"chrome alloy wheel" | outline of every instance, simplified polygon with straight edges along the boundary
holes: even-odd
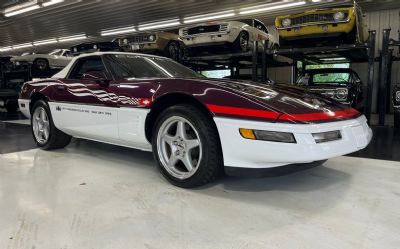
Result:
[[[45,144],[48,140],[50,135],[50,124],[48,116],[44,108],[43,107],[39,107],[35,109],[35,110],[32,117],[32,126],[34,135],[37,142],[41,144]]]
[[[174,177],[182,180],[187,179],[194,175],[198,169],[202,158],[202,144],[197,130],[187,119],[177,116],[172,116],[164,121],[159,130],[157,136],[157,146],[158,156],[162,165],[168,173]]]

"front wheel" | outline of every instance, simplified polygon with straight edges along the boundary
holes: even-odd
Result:
[[[66,146],[70,143],[71,137],[59,130],[55,127],[53,122],[50,110],[46,102],[42,100],[40,100],[35,103],[33,107],[33,111],[31,117],[31,127],[33,136],[37,146],[45,150],[48,150],[62,148]]]
[[[49,68],[49,64],[48,60],[44,59],[36,59],[33,63],[35,69],[41,71],[47,71]]]
[[[211,119],[197,108],[190,105],[176,105],[165,110],[157,119],[153,132],[152,147],[153,145],[153,154],[161,172],[168,181],[177,186],[185,188],[191,188],[203,185],[217,178],[222,171],[222,158],[218,133],[214,125],[210,125]]]

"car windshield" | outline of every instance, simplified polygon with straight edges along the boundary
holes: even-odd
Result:
[[[323,85],[321,84],[327,85],[325,84],[334,85],[347,85],[349,82],[350,77],[350,73],[346,72],[332,72],[330,73],[317,73],[313,74],[312,81],[314,85]]]
[[[158,57],[144,56],[124,54],[111,54],[105,56],[106,60],[110,67],[117,80],[118,79],[130,79],[153,78],[203,78],[205,77],[197,73],[170,59]]]
[[[63,51],[60,49],[55,49],[57,50],[53,50],[53,51],[49,53],[49,55],[60,56],[62,55]]]

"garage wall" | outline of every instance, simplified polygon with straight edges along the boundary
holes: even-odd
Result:
[[[400,28],[400,9],[394,9],[392,10],[385,10],[370,12],[366,13],[367,22],[371,30],[376,30],[377,34],[376,41],[377,41],[376,52],[376,57],[380,57],[380,53],[382,48],[383,29],[389,28],[393,29],[391,31],[390,38],[398,40],[399,38],[398,31]],[[378,61],[375,65],[375,75],[373,89],[372,111],[377,113],[378,99],[379,73],[379,64]],[[367,63],[353,63],[351,66],[359,75],[364,83],[367,84],[368,72],[368,68]],[[396,84],[400,83],[400,62],[394,62],[392,70],[392,84]],[[399,57],[400,56],[398,48],[395,48],[393,55]]]

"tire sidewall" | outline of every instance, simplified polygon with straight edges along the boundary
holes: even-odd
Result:
[[[47,103],[43,100],[38,100],[34,105],[32,110],[31,121],[31,130],[34,140],[38,147],[45,149],[47,149],[51,143],[51,142],[54,138],[54,126],[52,117],[50,109]],[[49,120],[49,137],[45,144],[42,144],[38,142],[35,136],[33,129],[33,114],[37,108],[38,108],[41,107],[45,110]]]
[[[200,179],[204,174],[207,169],[210,153],[210,146],[209,141],[207,138],[207,128],[205,122],[201,118],[196,116],[192,114],[182,106],[174,106],[167,109],[162,113],[161,113],[157,119],[153,130],[152,143],[153,155],[163,176],[169,181],[173,184],[182,187],[190,187],[191,183],[192,182],[202,181]],[[172,116],[179,116],[184,118],[188,120],[194,127],[197,130],[202,147],[202,158],[199,167],[195,173],[190,177],[186,179],[180,179],[173,176],[169,174],[165,168],[163,167],[158,154],[157,141],[158,133],[160,128],[165,121]]]
[[[34,62],[35,69],[40,71],[44,71],[48,69],[49,68],[49,64],[48,60],[39,58],[40,59],[36,59]],[[38,61],[44,61],[46,63],[46,67],[42,69],[39,68],[37,64]]]

